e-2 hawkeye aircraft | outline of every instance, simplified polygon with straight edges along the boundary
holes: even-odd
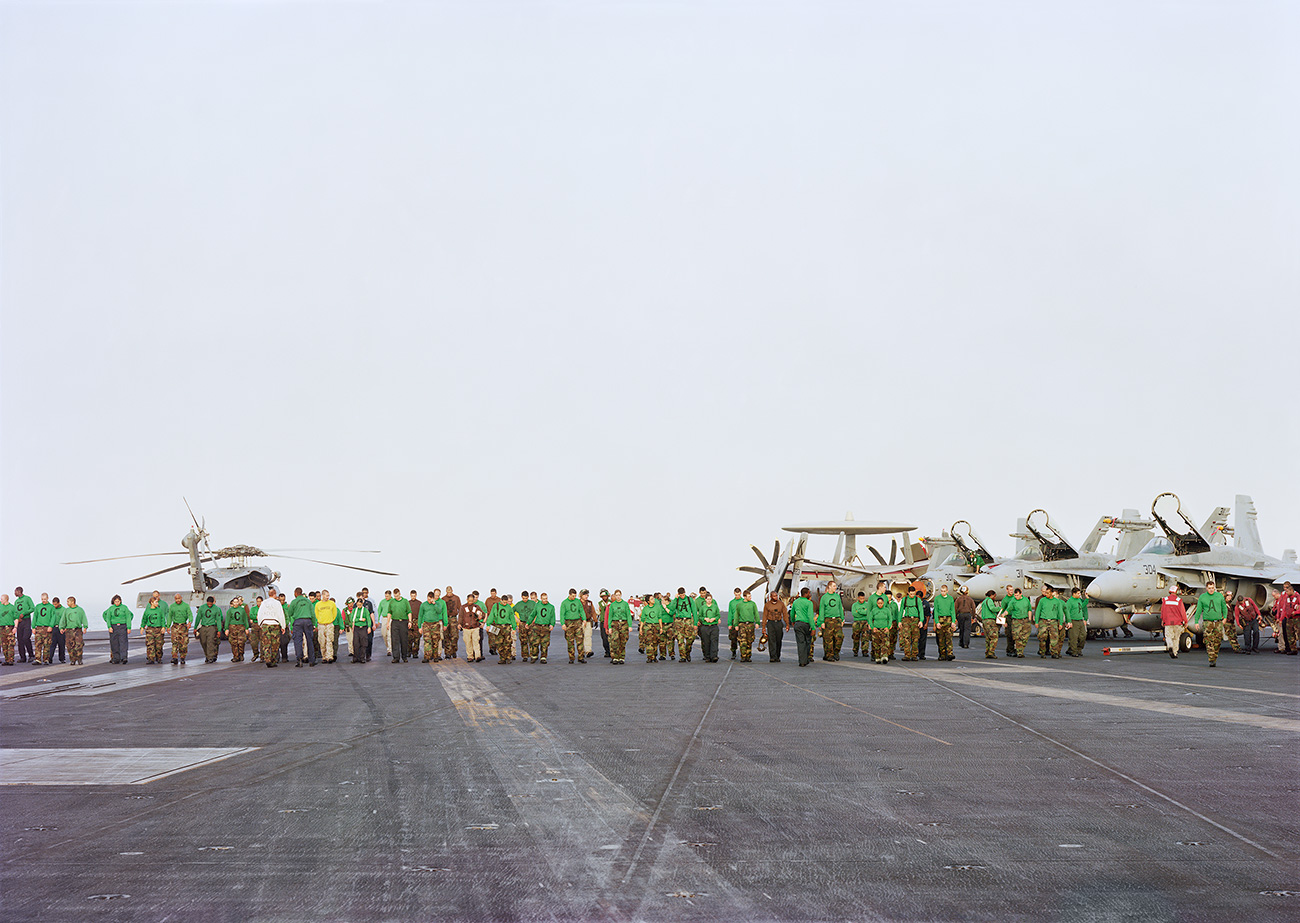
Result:
[[[1258,529],[1256,509],[1249,495],[1236,495],[1232,530],[1226,528],[1226,515],[1220,520],[1221,507],[1199,530],[1182,509],[1179,497],[1167,491],[1153,500],[1152,515],[1165,535],[1151,539],[1139,554],[1119,559],[1107,572],[1093,579],[1088,591],[1094,599],[1120,605],[1155,608],[1155,612],[1138,612],[1131,617],[1131,624],[1140,630],[1161,631],[1158,603],[1175,586],[1185,602],[1194,602],[1210,579],[1215,580],[1217,588],[1236,597],[1249,596],[1263,612],[1268,612],[1286,580],[1300,585],[1300,573],[1295,550],[1288,548],[1280,559],[1264,553]],[[1193,617],[1188,626],[1195,635],[1201,634],[1201,623]],[[1235,538],[1232,546],[1223,543],[1229,531]]]
[[[775,543],[771,562],[754,544],[750,546],[762,566],[745,565],[736,569],[756,576],[748,591],[765,584],[767,593],[776,592],[785,599],[798,595],[805,586],[809,587],[816,603],[831,580],[835,580],[844,599],[851,602],[859,589],[874,593],[876,580],[885,579],[894,587],[914,585],[928,592],[928,584],[921,582],[932,558],[932,553],[924,544],[911,542],[910,535],[918,527],[904,523],[855,521],[851,512],[841,521],[816,522],[784,526],[783,531],[798,534],[782,548],[779,539]],[[902,560],[899,560],[900,542],[892,539],[888,562],[874,546],[866,546],[878,563],[868,564],[857,554],[856,537],[862,535],[882,535],[902,534]],[[838,541],[834,557],[829,561],[810,558],[807,554],[807,541],[810,535],[838,535]]]

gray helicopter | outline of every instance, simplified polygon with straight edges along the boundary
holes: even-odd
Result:
[[[225,610],[237,596],[247,599],[254,595],[266,595],[274,591],[282,575],[268,565],[250,563],[251,558],[279,558],[302,561],[387,576],[398,576],[394,573],[346,564],[284,554],[288,551],[345,551],[341,549],[263,549],[243,543],[212,550],[204,519],[201,523],[190,509],[193,525],[180,542],[185,550],[120,556],[63,563],[71,565],[163,556],[186,555],[189,561],[124,581],[124,586],[154,577],[187,568],[191,579],[191,588],[172,590],[160,593],[165,604],[178,593],[192,605],[201,605],[210,595],[216,604]],[[152,595],[151,591],[137,594],[136,607],[144,609]],[[347,550],[348,553],[375,554],[380,552],[368,550]]]

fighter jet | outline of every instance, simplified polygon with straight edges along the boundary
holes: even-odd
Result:
[[[1001,599],[1008,585],[1021,587],[1030,595],[1041,594],[1044,585],[1066,593],[1077,587],[1092,593],[1090,585],[1095,578],[1105,573],[1118,557],[1138,551],[1150,538],[1155,523],[1139,519],[1137,510],[1125,510],[1123,517],[1102,516],[1083,544],[1076,548],[1052,523],[1046,511],[1039,509],[1031,512],[1025,519],[1025,527],[1037,548],[1037,560],[1031,559],[1032,551],[1022,551],[1015,559],[987,566],[965,583],[971,595],[981,599],[990,589]],[[1124,619],[1113,606],[1089,605],[1089,631],[1100,631],[1118,627]],[[1096,549],[1113,528],[1121,533],[1118,554],[1099,553]]]
[[[1152,515],[1165,535],[1151,539],[1139,554],[1119,560],[1107,572],[1093,579],[1088,592],[1093,599],[1118,605],[1149,606],[1158,603],[1174,585],[1187,603],[1194,600],[1209,579],[1214,579],[1218,588],[1237,597],[1248,596],[1264,611],[1271,605],[1285,580],[1300,584],[1300,572],[1294,550],[1287,550],[1281,559],[1263,553],[1253,501],[1246,495],[1236,495],[1232,547],[1224,544],[1228,508],[1220,507],[1205,525],[1198,529],[1181,508],[1181,502],[1175,494],[1166,492],[1153,500]],[[1141,630],[1160,631],[1160,616],[1158,611],[1136,613],[1130,623]],[[1199,622],[1188,626],[1199,635]]]

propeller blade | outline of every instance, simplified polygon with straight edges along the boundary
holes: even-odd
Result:
[[[765,571],[770,565],[769,561],[764,556],[757,546],[751,544],[750,546],[762,564]]]
[[[766,579],[767,569],[751,566],[742,566],[737,568],[738,571],[744,572],[752,574],[761,575]]]
[[[887,563],[879,551],[875,547],[868,545],[868,549],[877,560],[880,565],[885,566]]]
[[[771,558],[771,563],[774,564],[779,556],[780,550],[780,546],[779,539],[774,540],[774,549],[773,554]]]
[[[780,586],[789,565],[790,557],[793,551],[794,539],[792,538],[785,549],[775,561],[774,567],[767,577],[767,593],[775,592]]]
[[[386,572],[378,570],[333,562],[288,555],[277,554],[269,556],[309,562],[366,572],[388,576],[398,576],[398,574],[391,572]]]
[[[897,558],[898,544],[896,539],[891,540],[891,551],[889,563],[891,565],[895,564]]]
[[[183,496],[183,500],[191,516],[192,521],[197,531],[201,534],[202,532],[202,527],[189,504],[187,499]]]
[[[169,551],[150,554],[130,555],[103,558],[69,562],[61,562],[65,565],[72,565],[120,560],[161,556],[184,555],[188,555],[188,551]]]
[[[188,568],[189,562],[167,568],[124,581],[122,585],[127,585],[141,580],[182,569]]]
[[[746,592],[752,592],[753,590],[766,582],[766,577],[763,577],[753,582],[748,588],[747,586]]]
[[[281,548],[263,549],[269,552],[274,553],[293,551],[318,553],[322,552],[341,553],[354,553],[375,554],[382,553],[377,550],[343,549],[331,548],[291,548]]]

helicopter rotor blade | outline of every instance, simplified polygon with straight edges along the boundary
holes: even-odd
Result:
[[[183,501],[185,504],[197,531],[201,533],[202,531],[202,527],[189,504],[187,498],[183,497]]]
[[[375,554],[382,553],[377,550],[344,549],[330,548],[291,548],[281,548],[263,549],[269,553],[278,553],[290,551],[309,552],[317,553],[321,552]]]
[[[65,565],[73,565],[111,561],[162,556],[183,555],[187,555],[188,551],[168,551],[156,553],[120,556],[69,562],[61,562]]]
[[[387,576],[398,576],[398,574],[391,572],[386,572],[378,570],[333,562],[287,555],[278,554],[269,556],[302,561],[372,573]]]
[[[145,579],[189,567],[189,562],[182,564],[167,568],[124,581],[121,585],[127,585]]]

